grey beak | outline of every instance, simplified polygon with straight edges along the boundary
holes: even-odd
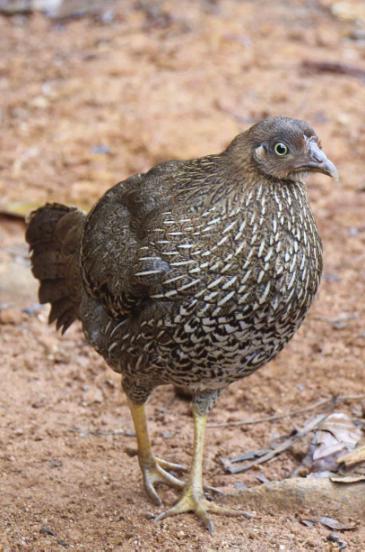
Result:
[[[320,172],[336,179],[338,179],[338,172],[336,167],[333,162],[329,160],[324,152],[323,152],[315,141],[312,140],[308,142],[308,146],[309,162],[307,166],[310,170]]]

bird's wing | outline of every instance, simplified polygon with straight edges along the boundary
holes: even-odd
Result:
[[[204,286],[203,279],[205,255],[209,254],[209,260],[214,272],[214,262],[219,260],[218,249],[216,258],[213,250],[209,251],[209,244],[215,229],[213,216],[208,227],[203,212],[198,205],[200,200],[199,193],[201,177],[196,162],[171,161],[158,166],[147,173],[132,177],[117,185],[106,193],[87,218],[83,239],[81,264],[84,278],[88,292],[101,301],[114,316],[121,316],[138,311],[156,301],[164,303],[164,308],[168,308],[168,304],[191,296]],[[184,191],[198,190],[193,200],[181,194],[182,187]],[[206,179],[206,167],[202,165],[202,171]],[[219,250],[220,235],[216,241]]]
[[[169,205],[169,198],[164,189],[166,184],[157,170],[143,175],[136,175],[110,189],[96,205],[87,218],[83,237],[81,263],[83,278],[87,291],[102,303],[113,316],[118,317],[138,311],[153,300],[153,296],[160,293],[164,278],[171,271],[169,256],[164,254],[158,239],[158,230],[161,214]],[[165,168],[164,175],[168,173]]]

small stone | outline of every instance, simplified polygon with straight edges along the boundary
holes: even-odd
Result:
[[[246,482],[245,484],[243,481],[238,481],[234,483],[234,488],[238,490],[243,490],[247,488]]]
[[[96,145],[91,147],[91,152],[94,154],[104,155],[112,153],[111,152],[111,148],[110,150],[109,146],[102,144],[98,144]]]
[[[168,439],[172,438],[175,434],[173,431],[163,431],[161,434],[164,439]]]
[[[53,530],[46,526],[42,526],[39,532],[44,535],[51,536],[56,536],[56,535]]]
[[[333,531],[328,535],[327,539],[330,543],[334,543],[338,548],[336,549],[341,550],[345,550],[347,547],[347,543],[338,532]]]
[[[318,46],[323,47],[328,47],[330,48],[338,46],[339,39],[338,32],[330,28],[326,27],[320,27],[316,33],[316,41]]]
[[[23,320],[23,315],[21,311],[17,309],[13,308],[8,308],[5,310],[0,311],[0,324],[7,325],[20,325]]]
[[[84,399],[86,403],[86,404],[101,403],[103,402],[104,398],[102,391],[98,388],[89,388]]]
[[[49,467],[53,469],[57,468],[61,468],[63,465],[62,461],[58,459],[52,459],[48,461],[48,463]]]
[[[129,457],[133,457],[137,456],[138,452],[135,448],[130,447],[126,447],[125,446],[124,451]]]
[[[48,108],[49,104],[49,101],[46,97],[42,96],[37,96],[30,102],[32,106],[33,106],[40,109],[44,109]]]
[[[42,305],[36,303],[22,309],[22,313],[23,312],[28,315],[31,316],[38,314],[42,308]]]

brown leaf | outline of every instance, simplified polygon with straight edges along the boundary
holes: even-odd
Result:
[[[338,458],[344,454],[353,450],[359,441],[362,435],[361,430],[355,426],[353,422],[349,416],[340,412],[335,412],[324,420],[315,432],[307,455],[302,463],[312,471],[338,471]]]
[[[365,474],[357,474],[359,475],[353,474],[355,475],[335,476],[329,477],[332,482],[344,484],[351,484],[365,481]]]
[[[339,457],[338,459],[338,463],[342,463],[343,464],[347,467],[364,462],[365,462],[365,446],[362,446],[357,448],[352,452]]]
[[[354,530],[357,526],[353,522],[352,524],[350,523],[344,524],[337,520],[333,518],[325,516],[321,516],[319,520],[322,525],[330,529],[340,531]]]
[[[301,524],[307,527],[312,527],[316,525],[317,523],[317,521],[312,519],[304,518],[300,518],[299,520]]]

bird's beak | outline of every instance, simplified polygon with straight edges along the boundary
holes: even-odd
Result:
[[[315,172],[320,172],[334,178],[338,179],[338,172],[333,162],[328,159],[325,153],[321,150],[316,141],[310,139],[308,142],[307,158],[304,164],[300,168],[303,170],[307,170]]]

